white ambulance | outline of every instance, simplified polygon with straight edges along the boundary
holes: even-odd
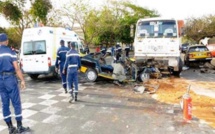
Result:
[[[68,42],[76,42],[76,48],[79,53],[83,55],[84,51],[84,47],[80,39],[77,34],[73,31],[64,28],[56,27],[35,27],[37,28],[33,28],[25,29],[23,33],[21,45],[20,61],[20,65],[23,72],[23,73],[27,74],[33,79],[37,79],[40,74],[44,74],[46,75],[51,74],[55,76],[58,74],[55,71],[55,66],[57,51],[60,46],[60,40],[64,40],[65,42],[65,46],[67,46]]]

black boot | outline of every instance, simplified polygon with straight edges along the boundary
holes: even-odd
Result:
[[[74,101],[74,96],[73,92],[70,92],[71,96],[71,100],[70,98],[69,103],[75,102]]]
[[[75,92],[75,101],[77,101],[77,98],[78,94],[79,93]]]
[[[12,121],[7,122],[6,123],[8,126],[9,134],[16,134],[16,128],[13,126]]]
[[[68,93],[67,88],[64,88],[65,92],[66,95]]]
[[[23,132],[29,132],[30,130],[30,128],[28,127],[23,127],[22,125],[22,121],[17,121],[17,133],[20,134]]]

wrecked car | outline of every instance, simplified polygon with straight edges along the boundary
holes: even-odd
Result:
[[[108,79],[115,80],[112,76],[114,68],[110,65],[107,65],[101,64],[102,56],[102,54],[98,52],[96,53],[91,53],[81,58],[81,69],[80,71],[85,74],[87,80],[91,82],[93,82],[95,81],[100,77]],[[145,65],[137,66],[134,61],[134,59],[130,58],[128,59],[127,57],[125,65],[126,81],[136,81],[138,80],[142,82],[143,81],[148,78],[151,73],[158,73],[157,69],[153,68],[154,67],[149,67]],[[159,76],[160,78],[160,75]]]

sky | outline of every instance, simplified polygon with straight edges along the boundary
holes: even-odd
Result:
[[[142,6],[140,7],[146,8],[151,10],[155,10],[163,17],[169,17],[178,19],[182,19],[186,20],[187,18],[194,17],[201,17],[205,15],[209,15],[210,14],[215,15],[215,1],[213,0],[130,0],[133,2],[137,5]],[[56,7],[57,6],[62,6],[62,5],[71,0],[52,0]],[[7,27],[9,26],[5,19],[0,16],[0,26]],[[94,2],[92,2],[94,6],[103,5],[101,4],[105,1],[103,0],[91,0]]]

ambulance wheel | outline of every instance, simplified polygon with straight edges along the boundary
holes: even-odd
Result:
[[[39,74],[31,74],[29,75],[32,80],[36,80],[38,78]]]
[[[51,75],[53,75],[53,78],[60,79],[62,77],[57,73],[55,72]]]
[[[88,71],[85,73],[87,80],[91,82],[95,82],[98,76],[95,70],[90,68],[86,70]]]

